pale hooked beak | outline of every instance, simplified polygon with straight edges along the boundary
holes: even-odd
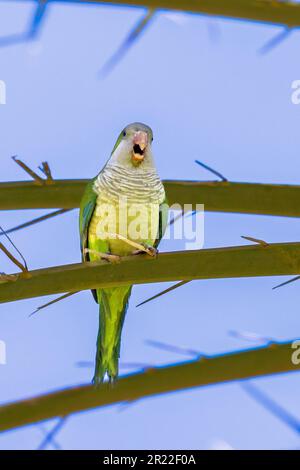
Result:
[[[147,132],[142,131],[138,131],[134,134],[133,141],[133,146],[132,159],[134,163],[140,163],[144,160],[144,156],[145,150],[148,144],[148,136]]]

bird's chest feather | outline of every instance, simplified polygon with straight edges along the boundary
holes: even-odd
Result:
[[[159,204],[151,202],[138,202],[125,198],[121,198],[116,201],[112,201],[105,193],[98,196],[95,210],[89,228],[89,238],[96,240],[107,240],[110,252],[116,254],[123,255],[127,255],[135,251],[135,248],[119,238],[123,237],[129,240],[139,243],[146,243],[152,247],[158,235],[159,225]]]

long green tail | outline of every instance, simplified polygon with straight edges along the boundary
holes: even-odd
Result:
[[[96,386],[103,382],[106,372],[110,382],[114,382],[118,376],[118,367],[120,352],[121,338],[121,334],[132,286],[122,286],[113,288],[97,290],[97,297],[99,305],[99,328],[97,340],[97,348],[95,366],[95,370],[93,382]]]

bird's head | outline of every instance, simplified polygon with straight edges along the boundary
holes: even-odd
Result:
[[[139,167],[148,168],[153,166],[152,151],[151,146],[153,139],[153,134],[151,128],[144,124],[140,123],[134,123],[125,127],[120,134],[112,152],[110,161],[119,165],[124,166],[127,168],[137,168]]]

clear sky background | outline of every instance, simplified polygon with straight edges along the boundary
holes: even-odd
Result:
[[[27,178],[10,157],[16,154],[33,168],[47,159],[56,178],[91,178],[100,170],[110,153],[119,131],[128,123],[139,120],[151,125],[154,132],[154,148],[159,175],[166,179],[211,179],[210,175],[193,162],[197,158],[217,169],[232,181],[299,184],[299,133],[300,107],[291,103],[291,82],[299,78],[299,33],[294,31],[288,39],[267,55],[260,55],[257,50],[280,31],[280,27],[180,14],[159,14],[142,38],[106,79],[98,79],[98,72],[142,14],[144,10],[96,5],[64,5],[52,4],[38,41],[0,49],[0,77],[7,85],[7,104],[0,107],[0,181],[23,180]],[[300,447],[300,437],[246,394],[239,383],[230,383],[141,400],[128,407],[115,406],[74,415],[67,422],[56,438],[63,449],[204,449],[227,446],[239,449]],[[123,332],[121,362],[142,362],[159,365],[177,362],[188,358],[152,348],[144,342],[151,339],[214,354],[246,348],[252,345],[228,335],[229,330],[249,331],[281,341],[299,337],[299,282],[277,291],[270,289],[283,278],[195,281],[155,301],[136,309],[134,305],[166,286],[153,284],[134,288]],[[0,402],[4,403],[68,386],[90,382],[93,368],[77,368],[76,361],[93,361],[98,324],[98,309],[89,292],[83,292],[29,318],[29,314],[49,298],[36,299],[0,305],[0,338],[7,344],[7,366],[0,366]],[[31,269],[77,262],[80,258],[77,210],[14,234],[13,240],[24,255]],[[207,213],[205,217],[205,248],[246,244],[239,236],[247,235],[273,242],[299,241],[299,219]],[[300,419],[299,400],[300,376],[295,373],[253,380],[258,387]],[[33,4],[0,1],[1,35],[24,31],[32,14]],[[38,425],[0,434],[0,449],[36,449],[44,436]],[[47,211],[1,212],[1,225],[8,228]],[[14,267],[0,254],[1,271],[14,272]],[[176,248],[174,243],[164,240],[160,249],[164,251]],[[49,429],[55,424],[54,420],[43,425]]]

